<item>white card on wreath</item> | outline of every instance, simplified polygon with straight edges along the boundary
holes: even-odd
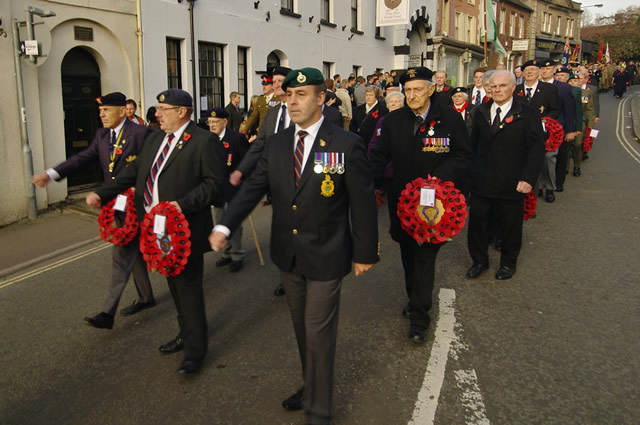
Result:
[[[435,205],[436,193],[435,189],[431,188],[423,188],[421,189],[420,198],[420,205],[423,206],[434,207]]]
[[[114,210],[124,212],[126,208],[127,197],[121,194],[117,196],[116,201],[113,208]]]
[[[590,135],[593,138],[597,138],[599,131],[600,130],[592,129]]]
[[[154,218],[154,233],[160,236],[163,236],[165,232],[166,216],[156,214]]]

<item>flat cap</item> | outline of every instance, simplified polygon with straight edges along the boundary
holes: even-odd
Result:
[[[193,107],[193,101],[191,95],[187,92],[183,90],[175,88],[171,88],[158,94],[157,98],[158,102],[172,105],[177,106],[189,107]]]
[[[282,89],[285,90],[289,87],[297,87],[307,85],[317,85],[322,84],[326,81],[321,71],[315,68],[307,67],[305,68],[293,70],[287,74],[285,79],[282,84]]]
[[[101,106],[126,106],[126,102],[127,98],[123,93],[119,92],[113,92],[95,99],[96,103]]]
[[[535,59],[530,59],[522,64],[522,70],[524,70],[528,67],[531,66],[538,67],[540,66]]]
[[[410,68],[400,77],[400,82],[403,86],[407,81],[418,80],[426,80],[431,81],[434,73],[429,69],[425,67],[416,67]]]
[[[223,108],[213,108],[205,112],[203,118],[205,119],[212,118],[216,118],[225,119],[229,117],[229,113]]]

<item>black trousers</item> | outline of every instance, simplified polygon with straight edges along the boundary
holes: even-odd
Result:
[[[499,233],[502,238],[500,265],[510,267],[515,269],[522,242],[523,208],[524,198],[517,200],[506,200],[486,198],[472,193],[470,203],[468,238],[468,249],[474,264],[489,264],[488,247],[490,242],[489,235],[490,220],[493,214],[499,224]]]
[[[306,423],[314,425],[327,425],[331,423],[333,378],[339,314],[340,297],[342,278],[328,281],[310,280],[300,273],[295,266],[290,272],[281,271],[281,277],[291,315],[302,366],[302,371],[304,383],[304,391],[303,400]]]
[[[556,187],[565,185],[564,184],[566,176],[566,172],[568,161],[568,148],[569,142],[564,141],[558,149],[558,154],[556,160]]]
[[[180,331],[178,336],[184,340],[184,360],[201,360],[207,354],[207,327],[203,288],[203,254],[192,254],[186,266],[180,275],[167,278],[169,288],[178,313],[177,317]]]
[[[402,242],[400,245],[401,256],[405,277],[405,287],[408,298],[411,311],[410,315],[411,325],[421,327],[426,329],[429,325],[431,320],[428,314],[432,306],[432,296],[434,287],[435,273],[435,263],[438,251],[443,244],[435,244],[425,243],[420,246],[415,242],[410,242],[406,243]]]

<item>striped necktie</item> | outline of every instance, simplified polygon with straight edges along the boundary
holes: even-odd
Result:
[[[169,134],[167,141],[164,146],[160,154],[154,163],[151,168],[148,176],[146,182],[144,194],[144,206],[147,207],[152,204],[153,198],[153,187],[157,177],[160,169],[170,149],[174,136],[173,134]]]
[[[301,130],[297,132],[298,137],[298,141],[295,148],[294,153],[294,172],[296,187],[298,186],[301,177],[302,171],[302,167],[304,155],[304,138],[309,134],[305,131]]]

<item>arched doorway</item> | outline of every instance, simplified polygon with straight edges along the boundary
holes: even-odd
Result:
[[[66,53],[61,66],[65,137],[66,159],[87,148],[91,142],[97,129],[102,127],[95,99],[100,96],[100,72],[99,67],[92,55],[86,50],[80,47],[75,47]],[[102,173],[99,163],[94,163],[80,170],[68,179],[68,191],[72,193],[86,190],[99,184],[102,180]]]

